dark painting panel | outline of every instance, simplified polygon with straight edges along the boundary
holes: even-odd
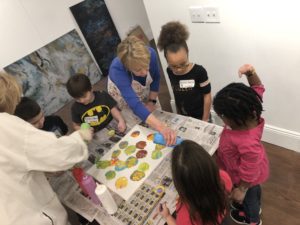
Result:
[[[107,8],[104,0],[87,0],[71,7],[69,7],[86,40],[99,66],[102,71],[103,75],[108,75],[109,65],[110,67],[111,62],[116,55],[117,46],[121,41]]]

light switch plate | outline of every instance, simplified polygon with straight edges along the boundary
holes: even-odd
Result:
[[[189,9],[189,11],[192,23],[203,23],[206,21],[204,20],[205,16],[204,13],[203,8],[202,6],[190,6]]]
[[[220,15],[219,8],[215,6],[206,6],[202,8],[204,15],[204,19],[205,23],[220,23]]]

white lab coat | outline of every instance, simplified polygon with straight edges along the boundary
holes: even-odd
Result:
[[[44,174],[45,171],[52,172],[66,170],[70,168],[75,164],[83,160],[86,160],[88,156],[87,146],[82,140],[78,132],[75,132],[69,136],[57,138],[54,133],[46,132],[35,128],[30,124],[17,117],[4,113],[0,113],[0,177],[1,181],[0,186],[0,225],[67,225],[67,214],[51,187]]]

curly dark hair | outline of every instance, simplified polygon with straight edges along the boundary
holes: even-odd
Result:
[[[164,51],[165,58],[168,51],[172,52],[176,52],[183,47],[188,53],[188,47],[186,43],[187,40],[189,36],[189,32],[186,26],[178,21],[172,21],[162,26],[160,34],[158,39],[158,43],[157,45],[160,51]]]
[[[215,225],[220,224],[219,216],[224,214],[228,206],[228,200],[224,184],[220,178],[219,169],[217,165],[210,155],[206,152],[202,146],[190,140],[186,140],[175,147],[172,153],[171,165],[173,181],[182,203],[186,203],[189,207],[189,213],[191,221],[197,221],[199,218],[205,224],[211,224]]]
[[[261,114],[263,110],[262,103],[262,98],[250,87],[242,83],[231,83],[219,91],[214,98],[213,103],[213,107],[216,113],[221,116],[233,121],[239,126],[247,125],[246,124],[247,121],[255,119],[259,121]]]

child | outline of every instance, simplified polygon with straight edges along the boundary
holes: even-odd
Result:
[[[0,216],[2,225],[19,224],[48,224],[65,225],[69,224],[67,220],[67,213],[55,194],[45,176],[45,172],[52,172],[66,170],[78,163],[88,158],[88,151],[84,140],[90,141],[92,137],[92,133],[90,129],[81,130],[73,133],[69,136],[58,138],[51,132],[47,132],[37,129],[23,120],[13,115],[17,104],[20,101],[21,89],[14,77],[0,72],[0,122],[1,126],[0,157],[1,161],[0,166],[0,175],[2,183],[0,187]]]
[[[176,207],[176,219],[172,217],[165,203],[163,204],[159,212],[166,220],[169,225],[177,224],[192,225],[212,225],[221,224],[226,212],[227,202],[227,193],[231,192],[232,184],[230,178],[225,171],[219,170],[215,162],[209,154],[199,145],[192,141],[186,140],[173,149],[171,163],[173,180],[175,187],[179,195],[179,200]]]
[[[118,122],[118,129],[121,133],[125,132],[126,128],[126,124],[120,112],[117,107],[117,104],[113,98],[108,94],[104,91],[92,91],[92,87],[91,83],[89,79],[86,75],[82,74],[76,74],[69,79],[67,83],[67,90],[70,95],[75,99],[75,103],[73,104],[71,109],[73,125],[75,130],[79,129],[81,123],[89,123],[93,127],[95,132],[101,130],[111,122],[114,117]]]
[[[21,101],[20,102],[17,106],[15,111],[15,115],[30,123],[37,128],[40,129],[51,132],[55,133],[57,137],[60,137],[67,134],[68,130],[67,126],[59,116],[47,116],[45,117],[43,112],[41,108],[37,102],[27,97],[22,97]]]
[[[214,99],[213,106],[215,111],[226,124],[220,138],[219,148],[217,153],[219,165],[226,170],[232,179],[235,186],[232,193],[232,199],[237,203],[242,203],[242,207],[236,204],[237,207],[231,211],[231,216],[233,220],[240,224],[246,224],[257,225],[262,224],[259,215],[261,199],[261,189],[260,184],[264,182],[268,178],[269,170],[268,160],[263,146],[261,142],[261,138],[264,126],[264,120],[261,116],[262,110],[262,96],[265,89],[261,82],[252,65],[246,64],[239,68],[240,77],[244,74],[247,78],[250,87],[240,83],[232,83],[227,86],[218,92]]]
[[[189,62],[188,56],[189,50],[186,41],[188,39],[189,33],[185,25],[178,22],[169,22],[162,27],[158,41],[158,48],[163,51],[168,64],[167,72],[170,80],[175,98],[177,108],[179,113],[183,115],[189,116],[206,121],[209,121],[210,117],[211,99],[211,86],[205,68],[202,66]]]

